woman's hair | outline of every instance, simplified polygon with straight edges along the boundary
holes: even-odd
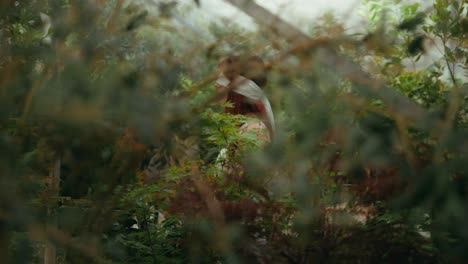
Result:
[[[232,107],[225,107],[225,113],[234,114],[244,115],[251,114],[257,114],[262,113],[262,111],[261,107],[257,104],[250,102],[249,102],[248,98],[244,96],[233,91],[228,92],[227,100],[226,101],[232,104]]]
[[[236,55],[232,55],[228,57],[221,60],[219,64],[218,63],[218,68],[223,74],[226,78],[232,81],[233,80],[239,75],[241,74],[240,69],[241,67],[240,56]]]

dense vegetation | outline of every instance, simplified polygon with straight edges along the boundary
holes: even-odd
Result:
[[[60,0],[8,1],[0,1],[0,256],[2,263],[466,263],[468,238],[468,140],[468,99],[466,77],[468,58],[468,4],[464,1],[435,0],[429,8],[403,1],[366,0],[361,9],[368,22],[365,34],[349,34],[331,13],[310,24],[309,34],[297,33],[296,38],[280,27],[273,29],[261,24],[256,32],[246,31],[232,24],[180,23],[187,11],[173,3],[144,4],[122,1],[76,1]],[[271,143],[262,149],[252,135],[238,133],[238,125],[246,117],[224,114],[217,103],[213,82],[218,61],[234,51],[244,56],[257,53],[268,62],[268,84],[265,88],[276,114],[278,133]],[[220,169],[216,162],[217,153],[226,146],[236,149],[225,169]],[[246,12],[258,10],[258,6],[245,5]],[[441,57],[430,56],[435,49]],[[430,65],[420,66],[425,58]]]

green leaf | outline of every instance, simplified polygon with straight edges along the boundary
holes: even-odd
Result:
[[[417,35],[409,44],[407,50],[410,55],[414,56],[425,51],[424,48],[423,43],[424,45],[425,36],[421,35]]]
[[[401,23],[399,24],[397,28],[400,30],[413,31],[420,25],[423,23],[425,18],[425,14],[424,13],[420,13],[415,16],[411,18],[407,19],[406,19]]]

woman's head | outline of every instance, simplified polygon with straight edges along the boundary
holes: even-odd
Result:
[[[266,67],[264,62],[262,58],[258,55],[254,55],[247,57],[243,58],[238,55],[232,55],[225,58],[217,65],[219,70],[225,77],[231,81],[235,79],[237,76],[242,75],[247,78],[253,81],[262,88],[266,85],[267,81],[266,72]]]
[[[218,64],[218,68],[221,73],[228,79],[232,82],[236,77],[240,75],[240,71],[241,65],[240,56],[236,55],[232,55],[224,59]]]

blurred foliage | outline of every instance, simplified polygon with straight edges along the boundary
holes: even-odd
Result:
[[[464,1],[435,0],[429,8],[405,1],[383,0],[364,0],[362,12],[368,23],[366,34],[348,35],[343,25],[329,12],[309,28],[313,38],[356,64],[349,72],[365,70],[372,78],[372,83],[365,83],[353,74],[344,79],[338,74],[340,62],[311,47],[292,44],[265,28],[251,33],[225,21],[202,28],[186,22],[176,2],[165,2],[154,8],[131,1],[61,1],[37,0],[33,1],[0,1],[0,170],[0,257],[3,263],[418,263],[465,263],[468,259],[465,246],[468,242],[468,175],[466,160],[468,148],[467,39],[468,4]],[[231,53],[258,54],[269,62],[269,81],[265,90],[274,106],[279,130],[273,141],[263,148],[253,135],[237,133],[238,127],[247,117],[222,114],[223,106],[216,103],[213,81],[218,60]],[[391,104],[407,99],[415,109],[422,109],[416,119],[404,116]],[[230,158],[222,169],[216,157],[225,147]],[[423,58],[431,59],[431,66],[415,66]],[[430,54],[430,50],[439,50],[440,58]]]

